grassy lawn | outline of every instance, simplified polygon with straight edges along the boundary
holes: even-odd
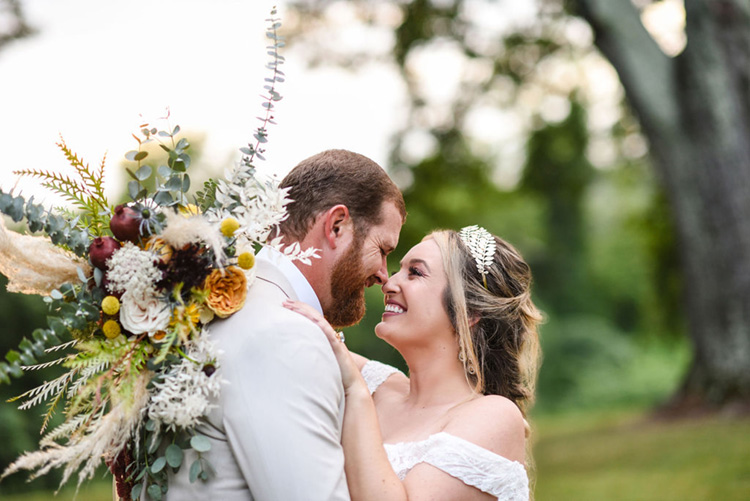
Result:
[[[537,464],[536,501],[567,500],[583,501],[592,500],[750,500],[750,419],[710,418],[680,422],[648,422],[641,413],[621,412],[578,417],[543,417],[536,421],[535,459]]]
[[[750,418],[737,419],[715,418],[666,423],[647,421],[641,411],[615,411],[572,415],[545,416],[534,419],[536,441],[534,451],[537,469],[536,501],[671,501],[750,500]],[[48,491],[18,495],[2,494],[3,501],[39,501],[56,500],[99,501],[111,499],[111,483],[97,475],[97,480],[82,487],[76,497],[74,486],[63,490],[55,497]]]
[[[69,485],[64,488],[55,496],[53,491],[38,491],[21,494],[4,494],[0,496],[1,501],[108,501],[112,501],[112,483],[111,478],[103,479],[97,475],[96,480],[83,484],[76,496],[75,485],[77,478],[72,479],[69,483]]]

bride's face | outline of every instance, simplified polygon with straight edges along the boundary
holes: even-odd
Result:
[[[425,240],[411,249],[401,261],[399,271],[392,275],[382,287],[385,297],[385,310],[380,323],[374,328],[377,335],[387,341],[398,344],[406,342],[413,344],[426,344],[442,338],[451,339],[453,330],[443,302],[443,295],[447,285],[447,278],[445,273],[439,248],[433,240]],[[448,336],[439,336],[446,332]]]

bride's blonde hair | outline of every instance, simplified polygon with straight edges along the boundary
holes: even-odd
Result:
[[[531,270],[517,250],[500,238],[495,236],[496,248],[492,266],[487,270],[486,287],[472,254],[455,231],[436,231],[424,238],[434,240],[440,249],[448,283],[444,297],[445,306],[457,335],[459,350],[467,378],[477,393],[501,395],[515,402],[525,417],[534,401],[536,380],[541,356],[537,326],[543,318],[531,299]]]
[[[537,327],[543,318],[531,299],[532,271],[516,249],[499,237],[494,236],[496,247],[492,265],[487,270],[485,282],[469,249],[456,231],[445,230],[432,232],[424,238],[435,240],[440,250],[448,284],[444,292],[443,302],[457,336],[459,352],[467,380],[477,394],[504,396],[515,403],[524,417],[527,438],[531,433],[526,416],[534,402],[537,376],[541,358],[541,352]],[[531,484],[534,480],[534,467],[530,443],[527,439],[526,463]]]

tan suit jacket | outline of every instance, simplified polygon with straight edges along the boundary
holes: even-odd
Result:
[[[211,500],[306,501],[349,500],[344,471],[344,456],[340,443],[344,404],[344,396],[340,373],[329,343],[320,329],[306,318],[283,307],[282,302],[288,298],[297,299],[291,285],[274,264],[258,258],[256,282],[251,286],[245,307],[227,319],[214,321],[209,326],[210,335],[222,353],[218,375],[227,380],[215,409],[198,431],[210,439],[212,447],[205,455],[216,472],[208,481],[189,482],[189,468],[196,456],[192,450],[187,453],[179,473],[171,476],[167,497],[169,501]]]

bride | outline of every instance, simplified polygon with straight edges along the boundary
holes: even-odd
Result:
[[[345,456],[345,470],[352,500],[438,500],[529,499],[529,482],[525,466],[528,429],[525,414],[532,402],[539,355],[537,325],[542,317],[530,298],[531,273],[528,266],[512,246],[475,225],[459,232],[437,230],[408,252],[395,272],[382,287],[385,297],[385,311],[374,333],[397,349],[408,364],[409,378],[394,368],[349,352],[340,333],[335,332],[320,314],[303,303],[288,302],[284,305],[314,320],[328,336],[340,366],[346,397],[342,440]]]

